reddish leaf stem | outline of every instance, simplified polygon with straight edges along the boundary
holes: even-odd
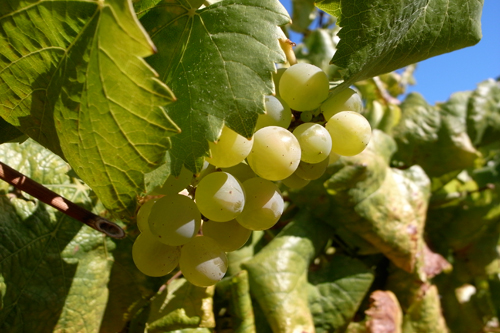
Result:
[[[57,209],[63,213],[113,238],[124,238],[126,235],[123,229],[116,224],[85,209],[66,199],[26,176],[1,162],[0,163],[0,178],[18,189],[27,193],[41,201]]]

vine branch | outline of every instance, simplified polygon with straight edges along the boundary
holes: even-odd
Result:
[[[83,223],[96,230],[116,239],[124,238],[126,236],[125,232],[120,226],[81,207],[52,191],[35,181],[8,166],[0,161],[0,178],[20,190],[29,194],[42,202],[51,206],[57,209],[63,213]]]

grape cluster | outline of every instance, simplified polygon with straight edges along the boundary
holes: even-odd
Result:
[[[311,180],[321,177],[328,165],[337,160],[340,155],[352,156],[364,150],[371,136],[371,128],[367,121],[359,112],[362,108],[361,97],[349,88],[337,95],[329,96],[329,83],[326,75],[320,68],[307,64],[298,64],[286,69],[280,69],[274,77],[278,96],[265,96],[266,113],[259,116],[253,137],[248,140],[227,127],[223,128],[218,141],[210,144],[210,154],[200,175],[195,176],[184,168],[178,178],[170,176],[162,187],[155,190],[156,194],[162,194],[160,198],[147,201],[138,211],[137,222],[141,233],[133,245],[133,260],[140,271],[149,276],[161,276],[169,274],[178,264],[185,278],[196,286],[212,286],[225,275],[228,264],[226,252],[237,250],[247,242],[253,230],[265,230],[274,226],[282,215],[285,204],[277,184],[278,180],[290,188],[302,188]]]

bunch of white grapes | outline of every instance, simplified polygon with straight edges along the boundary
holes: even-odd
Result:
[[[341,156],[353,156],[363,151],[370,140],[371,130],[369,123],[359,112],[362,108],[361,98],[353,89],[347,89],[330,97],[328,77],[320,68],[309,64],[299,63],[287,69],[280,69],[275,77],[277,96],[265,96],[265,114],[259,115],[254,136],[248,140],[225,126],[217,142],[210,142],[210,155],[203,171],[196,177],[184,167],[179,177],[169,177],[164,185],[155,192],[164,196],[146,202],[138,211],[137,222],[141,233],[133,245],[133,259],[139,270],[150,276],[165,276],[178,266],[186,279],[196,286],[207,286],[215,284],[225,275],[228,264],[226,252],[237,250],[247,242],[253,230],[265,230],[275,226],[284,211],[285,204],[277,183],[281,182],[290,188],[301,188],[311,180],[321,177],[328,165],[334,162]]]

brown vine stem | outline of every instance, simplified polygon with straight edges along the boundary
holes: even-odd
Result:
[[[83,223],[96,230],[116,239],[124,238],[126,235],[124,230],[116,224],[89,211],[64,198],[56,193],[48,189],[42,185],[10,167],[0,161],[0,178],[20,190],[27,193],[41,201],[57,209],[63,213]]]

